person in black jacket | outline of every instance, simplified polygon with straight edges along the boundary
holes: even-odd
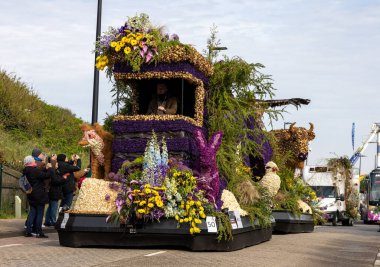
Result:
[[[71,165],[68,163],[68,159],[65,154],[60,154],[57,156],[58,168],[58,173],[64,177],[66,177],[66,180],[62,187],[63,198],[60,205],[62,207],[65,209],[69,209],[71,206],[73,199],[73,194],[75,190],[75,178],[73,173],[79,171],[81,167],[77,166]]]
[[[28,203],[29,201],[30,211],[28,215],[25,236],[28,237],[32,236],[32,226],[35,227],[36,232],[38,238],[42,238],[47,237],[42,231],[42,223],[44,212],[44,207],[47,202],[48,204],[48,194],[44,185],[44,181],[52,178],[54,170],[51,168],[51,164],[47,164],[47,170],[42,170],[38,169],[34,159],[31,155],[24,158],[24,167],[23,173],[27,178],[32,187],[32,193],[27,195]]]
[[[49,205],[46,211],[44,225],[47,226],[54,226],[57,218],[58,202],[63,197],[62,190],[62,185],[66,182],[66,178],[61,175],[58,171],[58,163],[56,160],[56,156],[53,155],[51,158],[51,163],[54,169],[54,174],[51,179],[50,185],[50,189],[48,194],[49,198]]]

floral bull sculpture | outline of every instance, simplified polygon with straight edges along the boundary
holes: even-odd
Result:
[[[310,128],[308,129],[301,127],[295,127],[295,123],[292,123],[288,129],[272,130],[271,133],[273,133],[277,142],[278,153],[286,159],[286,166],[292,169],[303,169],[304,163],[308,156],[309,147],[308,146],[309,142],[315,138],[315,133],[313,132],[314,126],[311,122],[310,124]]]

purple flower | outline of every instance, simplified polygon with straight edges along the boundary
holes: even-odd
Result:
[[[176,34],[172,34],[170,38],[170,39],[175,41],[179,41],[179,36]]]
[[[105,200],[108,201],[110,200],[110,195],[108,194],[105,195]]]
[[[120,214],[120,212],[123,207],[125,203],[125,200],[123,199],[118,199],[115,201],[115,205],[116,203],[118,213]]]
[[[109,179],[112,180],[115,175],[115,173],[114,172],[110,172],[108,175]]]

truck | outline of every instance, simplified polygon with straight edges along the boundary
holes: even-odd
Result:
[[[316,192],[317,198],[317,202],[316,204],[322,212],[326,221],[331,222],[334,227],[340,222],[345,226],[352,226],[354,223],[354,219],[348,216],[346,211],[345,194],[345,184],[346,182],[343,176],[339,172],[335,175],[330,167],[324,166],[316,166],[306,165],[303,170],[302,175],[304,182],[312,188]],[[357,169],[352,169],[352,174],[351,181],[354,185],[355,190],[359,190],[359,174]]]

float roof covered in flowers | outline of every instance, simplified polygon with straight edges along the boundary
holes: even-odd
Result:
[[[115,79],[140,79],[139,74],[150,72],[186,72],[191,74],[201,80],[205,81],[206,77],[210,77],[213,71],[212,66],[209,61],[198,52],[191,45],[182,44],[176,34],[169,35],[164,33],[162,27],[153,27],[146,13],[141,15],[129,18],[125,24],[119,28],[111,28],[101,36],[100,40],[96,44],[96,50],[99,54],[96,63],[96,67],[101,70],[107,69],[107,75],[115,75]],[[135,74],[131,76],[121,75],[123,74]],[[143,77],[146,78],[161,78],[157,77]]]

